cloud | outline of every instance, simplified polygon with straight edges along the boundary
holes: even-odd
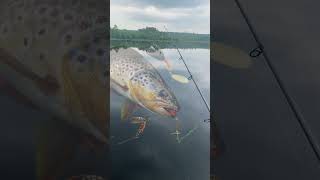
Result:
[[[111,0],[111,4],[124,5],[128,5],[137,7],[154,6],[160,8],[178,8],[193,7],[198,6],[204,4],[209,4],[210,0],[179,0],[181,1],[173,0]]]
[[[210,33],[210,11],[209,2],[206,4],[202,4],[198,1],[197,6],[191,7],[186,6],[178,7],[174,6],[165,8],[162,6],[158,6],[150,1],[149,4],[143,1],[144,5],[140,7],[133,3],[133,4],[126,5],[119,3],[111,3],[111,26],[117,24],[120,28],[129,29],[139,29],[148,26],[152,26],[164,31],[164,25],[171,31],[185,32]]]

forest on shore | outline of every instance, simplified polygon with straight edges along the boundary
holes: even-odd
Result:
[[[156,28],[152,27],[148,27],[136,30],[132,30],[120,29],[115,24],[114,27],[110,28],[110,32],[111,40],[122,40],[143,41],[154,41],[173,42],[171,41],[178,42],[196,42],[194,43],[204,42],[209,43],[210,41],[210,35],[208,34],[185,33],[183,32],[168,32],[160,31]]]

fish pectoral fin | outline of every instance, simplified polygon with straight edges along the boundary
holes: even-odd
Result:
[[[122,91],[126,92],[130,89],[125,85],[122,85],[119,83],[111,79],[110,79],[113,84],[122,90]]]
[[[148,120],[148,118],[140,117],[132,117],[130,122],[133,124],[146,124],[146,123]]]
[[[141,121],[138,129],[136,133],[136,137],[140,136],[144,131],[146,126],[146,121]]]
[[[44,94],[48,95],[55,94],[57,91],[59,87],[57,80],[53,77],[49,75],[43,78],[36,73],[34,72],[24,64],[22,63],[17,59],[13,56],[11,55],[3,49],[0,48],[0,63],[2,63],[6,65],[25,78],[29,79],[30,80],[36,84],[41,90]]]
[[[121,111],[121,121],[124,121],[128,119],[134,112],[139,106],[135,103],[127,99],[122,106]]]
[[[170,71],[172,68],[172,66],[169,60],[168,59],[164,59],[164,61],[166,69]]]

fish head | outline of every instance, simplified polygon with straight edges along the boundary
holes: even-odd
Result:
[[[160,51],[162,50],[158,48],[157,49],[152,46],[150,47],[152,48],[147,49],[147,54],[156,59],[162,61],[166,60],[165,56],[163,52],[164,51]]]
[[[160,76],[160,75],[154,72],[143,71],[138,73],[131,78],[130,85],[130,93],[139,104],[151,111],[161,115],[171,117],[175,117],[180,108],[180,107],[174,94],[168,87]]]

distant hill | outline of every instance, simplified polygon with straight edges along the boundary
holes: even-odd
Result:
[[[153,27],[148,27],[141,29],[135,30],[117,29],[119,28],[115,25],[114,27],[110,29],[111,40],[126,40],[147,41],[168,41],[189,42],[209,42],[210,40],[210,35],[208,34],[182,33],[183,32],[163,32]]]

